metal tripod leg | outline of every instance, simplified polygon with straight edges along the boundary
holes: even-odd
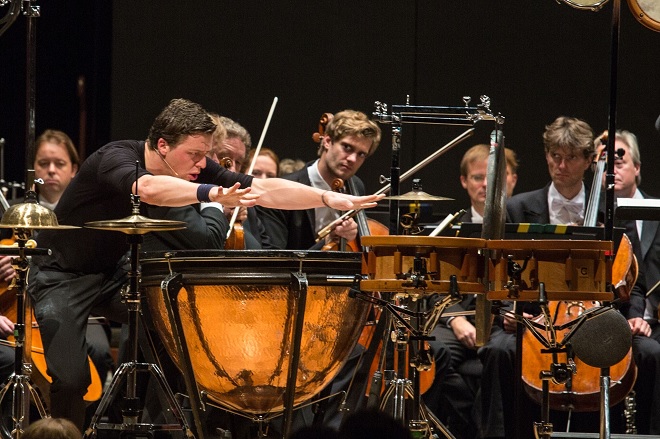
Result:
[[[138,327],[140,312],[141,300],[139,288],[139,245],[142,241],[142,234],[127,234],[130,247],[131,269],[129,273],[129,287],[125,294],[125,300],[128,306],[128,324],[129,328],[128,347],[130,361],[122,364],[114,375],[108,390],[102,399],[92,419],[91,426],[85,430],[84,439],[95,438],[99,429],[110,430],[117,430],[122,432],[135,433],[168,430],[182,431],[186,438],[194,438],[181,409],[161,370],[154,364],[137,362],[138,340]],[[142,412],[139,399],[136,393],[137,376],[138,372],[143,373],[148,372],[156,379],[159,386],[165,395],[172,414],[177,420],[177,424],[164,424],[156,425],[139,422]],[[126,394],[122,411],[122,424],[99,424],[99,420],[117,395],[122,381],[126,381]]]

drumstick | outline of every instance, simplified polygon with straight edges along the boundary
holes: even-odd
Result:
[[[432,237],[436,236],[460,216],[466,212],[463,208],[454,214],[450,214],[428,235]]]
[[[251,174],[253,170],[267,131],[278,100],[278,98],[274,97],[272,104],[263,129],[251,163],[249,168],[247,174]],[[240,206],[236,206],[233,213],[229,226],[226,238],[228,239],[232,232],[234,224],[237,218]]]

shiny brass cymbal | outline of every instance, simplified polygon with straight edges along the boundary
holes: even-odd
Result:
[[[182,221],[151,219],[141,215],[135,214],[125,218],[116,220],[108,220],[89,222],[84,227],[102,230],[121,232],[127,234],[145,234],[151,232],[180,230],[186,228],[186,223]]]
[[[452,198],[431,195],[423,191],[419,190],[414,190],[404,194],[396,196],[383,197],[384,199],[405,201],[446,201],[455,200]]]
[[[8,208],[0,221],[0,228],[27,229],[75,229],[80,227],[67,225],[60,225],[54,212],[46,207],[42,206],[35,201],[26,201],[28,202],[13,205]]]

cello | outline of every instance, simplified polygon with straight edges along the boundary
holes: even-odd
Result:
[[[600,369],[586,364],[571,351],[569,343],[567,352],[557,353],[558,361],[565,364],[574,364],[574,373],[565,384],[549,383],[549,405],[552,410],[586,412],[598,411],[600,407]],[[532,399],[541,405],[543,385],[538,371],[549,370],[553,359],[551,354],[541,352],[543,347],[530,331],[524,331],[522,343],[522,378],[525,391]],[[630,240],[624,233],[612,265],[612,285],[618,296],[624,300],[628,298],[637,276],[637,264]],[[624,400],[632,389],[636,378],[636,367],[632,361],[632,348],[620,362],[610,367],[611,386],[610,405],[615,405]],[[592,301],[552,301],[547,304],[553,318],[550,325],[557,326],[578,319],[584,312],[602,304]],[[598,154],[589,202],[585,211],[585,226],[596,227],[601,184],[605,167],[606,153],[603,151]],[[556,338],[561,338],[569,329],[556,332]],[[603,139],[602,134],[597,140]]]

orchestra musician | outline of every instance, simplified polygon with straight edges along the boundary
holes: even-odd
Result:
[[[576,118],[561,116],[546,127],[543,137],[545,155],[551,182],[541,189],[518,194],[507,200],[507,223],[575,224],[582,222],[588,195],[583,181],[585,172],[593,161],[595,150],[593,129],[584,121]],[[538,420],[540,410],[530,410],[536,405],[526,398],[521,407],[532,411],[528,414],[514,413],[515,401],[515,382],[521,378],[515,376],[516,340],[516,323],[514,319],[505,316],[501,326],[493,324],[490,340],[477,351],[483,365],[481,384],[481,400],[475,412],[479,423],[479,438],[515,437],[516,423],[523,429],[521,437],[533,437],[532,422],[520,423],[521,419]],[[524,317],[531,318],[537,311],[526,307],[522,309]]]
[[[214,140],[213,146],[210,156],[216,163],[220,163],[232,172],[243,173],[249,163],[247,162],[248,152],[251,146],[251,137],[248,131],[241,125],[232,119],[212,113],[211,116],[218,127],[215,134],[218,138]],[[257,249],[268,248],[269,236],[266,231],[254,208],[240,207],[232,232],[234,234],[241,234],[237,239],[237,235],[231,242],[236,243],[233,249]],[[225,206],[224,212],[229,222],[234,214],[234,208]],[[223,163],[225,159],[230,159],[229,163]]]
[[[363,113],[352,110],[338,112],[327,126],[318,150],[318,159],[300,170],[285,176],[283,178],[321,189],[331,191],[333,183],[337,178],[343,182],[352,179],[359,194],[364,194],[364,183],[355,175],[367,158],[375,152],[380,142],[381,134],[380,127]],[[313,209],[292,211],[273,209],[258,209],[262,220],[271,238],[273,247],[283,249],[321,249],[325,242],[316,242],[316,233],[339,217],[339,212],[327,206]],[[357,224],[350,217],[339,225],[326,237],[326,241],[339,237],[351,242],[357,235]]]
[[[479,381],[461,374],[459,367],[470,361],[478,363],[476,343],[476,330],[474,316],[457,316],[455,317],[441,317],[431,334],[436,341],[428,341],[433,351],[437,351],[446,347],[451,352],[451,361],[436,392],[435,398],[424,396],[429,408],[437,413],[441,413],[449,429],[458,439],[476,437],[476,426],[472,416],[473,409]],[[460,163],[460,178],[461,184],[468,194],[471,203],[470,207],[460,219],[461,222],[482,223],[485,206],[487,184],[486,180],[490,146],[485,144],[477,144],[466,151]],[[518,162],[514,151],[506,147],[505,151],[507,174],[507,196],[511,196],[517,182],[517,174]],[[476,298],[475,294],[464,295],[462,301],[448,308],[446,312],[468,311],[476,309]],[[472,371],[471,375],[478,373],[478,366],[476,371]],[[433,392],[433,386],[428,393]]]
[[[347,180],[352,179],[359,195],[365,191],[363,182],[355,175],[367,158],[375,152],[381,139],[381,128],[360,111],[345,110],[335,114],[327,125],[318,150],[319,158],[302,169],[282,177],[284,178],[324,190],[330,191],[335,179]],[[270,235],[272,244],[277,248],[294,250],[305,249],[321,249],[326,242],[322,240],[317,244],[315,239],[318,231],[339,218],[339,211],[328,206],[323,206],[312,209],[287,211],[279,209],[265,209],[258,207],[259,214]],[[331,384],[331,395],[340,390],[347,390],[353,370],[362,350],[356,347],[345,365]],[[340,237],[349,241],[356,238],[358,230],[354,220],[349,218],[336,227],[328,237],[328,241]],[[342,414],[335,408],[327,410],[324,423],[338,428]],[[295,429],[312,423],[311,410],[301,410],[295,421]]]
[[[279,166],[280,162],[276,153],[271,149],[262,147],[256,159],[251,175],[256,178],[274,178],[279,176]],[[247,173],[250,165],[254,157],[255,150],[251,150],[248,155],[248,159],[246,163],[243,167],[242,172]]]
[[[67,134],[59,130],[47,129],[35,141],[36,148],[34,162],[35,179],[42,179],[44,183],[35,185],[37,200],[39,204],[52,210],[56,207],[64,191],[75,176],[80,166],[79,156],[73,142]],[[114,362],[110,352],[109,338],[104,325],[95,320],[87,326],[86,337],[88,348],[88,354],[92,360],[103,383],[106,379],[109,372],[114,372]],[[4,280],[9,281],[16,276],[11,263],[11,257],[3,256],[0,260],[0,272]],[[0,322],[0,335],[10,335],[2,333],[7,327]],[[24,201],[21,199],[10,200],[10,204]],[[14,363],[13,349],[9,349],[11,353],[11,364]],[[0,345],[0,350],[8,348]],[[0,364],[4,364],[4,360],[0,360]],[[1,372],[1,377],[7,378]],[[3,371],[5,366],[0,366]],[[9,327],[13,328],[13,322]],[[5,317],[0,317],[1,321]]]
[[[660,292],[657,288],[648,295],[631,293],[630,305],[624,311],[633,332],[633,356],[638,368],[638,374],[635,386],[636,412],[635,417],[638,434],[656,435],[660,434],[660,326],[658,322],[658,307],[660,303]],[[622,224],[626,229],[626,233],[630,239],[643,277],[638,283],[644,282],[644,291],[660,282],[660,234],[658,221],[632,220]],[[623,149],[623,155],[616,157],[614,168],[614,189],[616,198],[629,198],[642,199],[651,197],[637,187],[641,182],[641,158],[637,138],[632,132],[618,129],[615,140],[615,150]]]
[[[380,196],[359,197],[329,192],[281,179],[254,180],[249,176],[234,173],[207,159],[216,125],[202,106],[184,99],[173,99],[156,118],[146,141],[126,140],[112,142],[102,147],[86,159],[76,177],[66,189],[55,211],[61,224],[82,226],[91,221],[102,221],[130,217],[132,210],[129,194],[137,194],[143,204],[178,207],[213,201],[228,206],[260,206],[290,209],[316,208],[326,204],[341,210],[373,207]],[[85,408],[82,398],[90,381],[85,349],[84,332],[87,318],[93,309],[100,308],[107,317],[124,323],[128,314],[119,292],[128,279],[126,255],[129,249],[126,239],[120,239],[115,232],[84,228],[71,230],[42,230],[37,238],[39,246],[51,249],[53,256],[34,258],[29,277],[29,290],[43,339],[48,370],[53,379],[50,394],[52,416],[70,419],[82,430]]]

